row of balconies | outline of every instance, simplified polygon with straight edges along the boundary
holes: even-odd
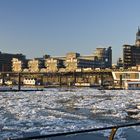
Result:
[[[17,59],[13,59],[12,62],[12,71],[27,71],[34,72],[45,71],[43,72],[52,71],[58,71],[58,69],[63,68],[67,67],[66,68],[66,70],[73,71],[77,68],[79,67],[83,68],[92,67],[90,68],[97,67],[98,64],[99,63],[93,60],[83,59],[66,59],[66,61],[50,58],[51,59],[46,59],[46,61],[42,61],[34,59],[33,60],[29,60],[28,65],[29,66],[24,65],[24,62],[21,61]],[[99,64],[105,64],[104,62],[100,62]],[[42,63],[44,62],[45,64]]]

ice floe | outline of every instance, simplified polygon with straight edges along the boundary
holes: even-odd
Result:
[[[4,139],[8,137],[16,137],[36,135],[40,135],[53,133],[73,131],[77,130],[103,127],[126,123],[138,122],[140,119],[140,107],[139,109],[140,103],[140,91],[118,90],[114,91],[110,90],[103,92],[99,90],[90,88],[76,88],[72,89],[62,88],[51,89],[47,89],[44,91],[20,92],[12,93],[14,92],[0,93],[0,137]],[[116,139],[125,139],[124,134],[124,130],[120,129],[117,134]],[[108,136],[111,131],[102,131],[104,136]],[[130,114],[130,110],[134,111],[134,113],[136,109],[137,113]],[[139,127],[135,131],[140,131]]]

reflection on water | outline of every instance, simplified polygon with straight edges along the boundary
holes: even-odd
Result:
[[[40,135],[54,133],[72,131],[77,130],[103,127],[108,126],[130,122],[130,123],[139,121],[140,116],[139,109],[137,105],[140,101],[140,91],[110,91],[112,90],[105,91],[101,91],[90,88],[80,88],[68,89],[64,88],[58,89],[46,89],[45,91],[29,92],[23,92],[9,93],[11,92],[4,93],[0,93],[0,137],[3,138],[12,137],[12,138],[16,137],[36,135]],[[117,134],[117,139],[122,139],[126,138],[125,130],[124,128],[122,132],[121,128]],[[104,136],[108,136],[110,131],[103,131],[97,133],[102,133]],[[130,116],[130,111],[135,108],[137,112],[136,114],[132,113]],[[137,126],[136,132],[140,130]]]

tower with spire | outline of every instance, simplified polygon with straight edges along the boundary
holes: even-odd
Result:
[[[138,47],[140,47],[140,28],[138,26],[138,30],[136,34],[136,38],[135,45]]]

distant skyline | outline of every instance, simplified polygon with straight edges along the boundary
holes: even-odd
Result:
[[[53,56],[64,56],[68,52],[77,52],[83,55],[89,55],[93,53],[97,47],[107,47],[111,46],[113,51],[113,63],[116,63],[117,59],[122,56],[122,48],[123,44],[134,44],[137,30],[140,25],[139,9],[140,1],[138,0],[84,0],[0,0],[0,51],[8,53],[22,53],[27,56],[27,58],[41,57],[46,54]]]

